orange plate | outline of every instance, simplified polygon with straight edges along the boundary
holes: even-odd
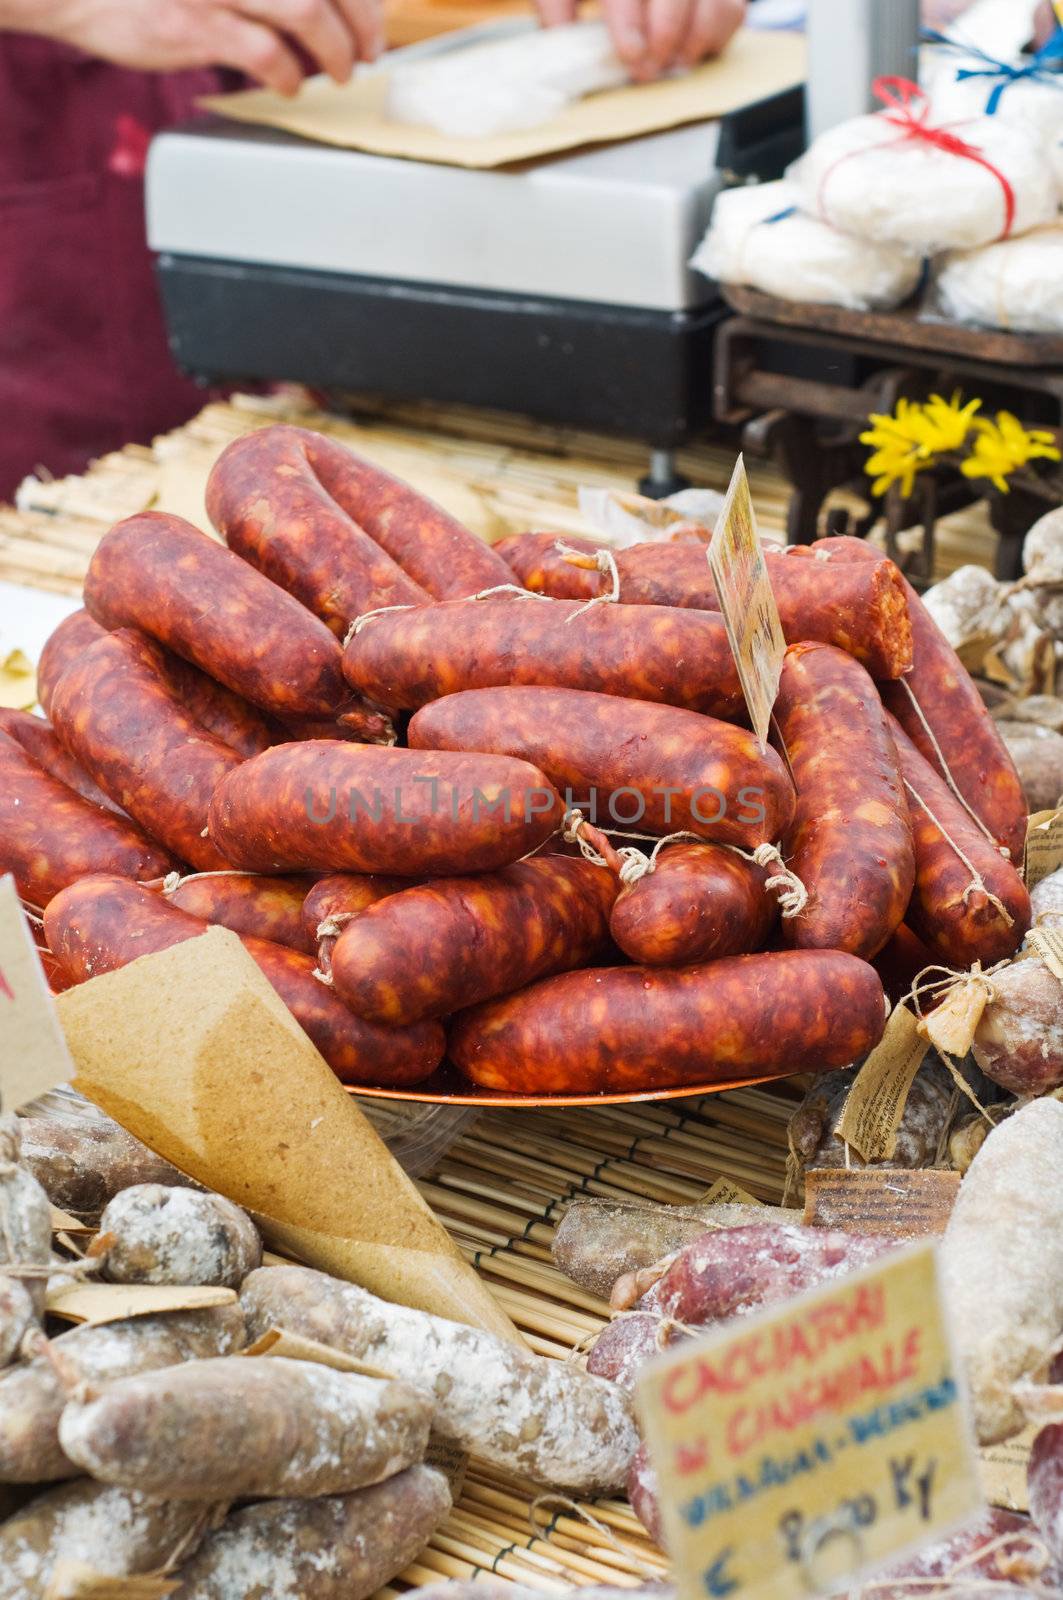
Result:
[[[477,1106],[540,1108],[554,1107],[582,1107],[695,1097],[775,1081],[789,1074],[773,1073],[753,1077],[615,1093],[556,1095],[520,1095],[501,1091],[477,1090],[450,1065],[446,1064],[420,1085],[397,1088],[381,1088],[357,1085],[344,1085],[351,1095],[426,1103]]]

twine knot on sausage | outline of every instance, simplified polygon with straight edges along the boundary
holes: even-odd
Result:
[[[590,823],[577,808],[566,813],[562,823],[562,837],[567,843],[576,843],[583,858],[596,865],[608,868],[616,873],[622,882],[637,881],[624,876],[638,869],[637,876],[643,875],[647,857],[635,847],[615,848],[602,831]]]
[[[611,551],[603,547],[593,554],[575,549],[559,539],[555,543],[555,548],[567,563],[579,568],[598,572],[610,578],[610,589],[605,593],[592,597],[577,608],[566,620],[570,622],[596,605],[617,603],[620,599],[620,577],[615,557]]]
[[[763,843],[752,852],[753,863],[763,868],[777,866],[778,870],[766,879],[765,887],[770,890],[778,890],[778,899],[783,919],[790,919],[800,915],[807,905],[809,897],[807,889],[799,877],[786,866],[778,846],[770,843]]]
[[[1008,928],[1014,926],[1014,918],[1000,898],[989,889],[974,864],[951,836],[923,798],[905,778],[904,786],[910,797],[915,800],[972,876],[961,895],[965,908],[972,893],[979,891],[998,912]]]
[[[377,616],[387,613],[416,608],[408,604],[403,604],[375,608],[363,613],[353,620],[343,640],[343,648],[346,648],[368,622]]]

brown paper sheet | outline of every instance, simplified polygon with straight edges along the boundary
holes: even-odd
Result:
[[[59,1015],[77,1068],[76,1087],[145,1143],[196,1179],[252,1212],[268,1243],[323,1271],[360,1284],[376,1294],[520,1341],[515,1329],[233,933],[217,926],[193,940],[91,980],[59,997]]]
[[[85,1282],[48,1291],[46,1305],[49,1314],[71,1322],[98,1325],[134,1317],[181,1310],[196,1310],[208,1307],[235,1303],[237,1296],[232,1289],[208,1286],[121,1285],[98,1282]]]
[[[957,1172],[934,1169],[919,1170],[816,1168],[805,1171],[805,1225],[841,1229],[852,1233],[875,1234],[904,1239],[943,1234],[962,1181]]]
[[[718,117],[804,81],[805,49],[802,36],[786,32],[741,30],[723,55],[678,78],[606,91],[577,102],[552,121],[534,129],[487,138],[457,138],[390,120],[385,114],[388,78],[384,73],[369,74],[341,87],[323,76],[308,80],[293,100],[263,89],[205,98],[201,105],[234,119],[278,128],[316,141],[380,155],[474,168],[491,168],[530,160],[586,145],[621,140]]]

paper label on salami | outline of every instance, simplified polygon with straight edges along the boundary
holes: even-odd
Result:
[[[1031,815],[1028,822],[1024,858],[1024,880],[1028,888],[1032,888],[1063,865],[1063,810],[1048,810]]]
[[[804,1224],[855,1233],[872,1234],[906,1239],[943,1234],[959,1190],[961,1174],[935,1169],[909,1170],[880,1168],[815,1168],[806,1170]]]
[[[1033,1442],[1040,1429],[1040,1423],[1031,1423],[1021,1433],[994,1445],[981,1447],[979,1451],[980,1469],[984,1494],[990,1504],[1008,1510],[1025,1513],[1029,1510],[1027,1474]]]
[[[729,641],[753,727],[762,745],[766,742],[786,644],[760,541],[743,456],[739,456],[707,554]]]
[[[760,1204],[757,1198],[728,1178],[721,1176],[711,1185],[702,1198],[702,1204]]]
[[[59,1023],[54,1003],[11,876],[0,877],[0,1108],[12,1112],[74,1076],[74,1067]]]
[[[960,981],[947,991],[940,1004],[919,1023],[919,1032],[940,1051],[957,1058],[963,1058],[970,1049],[979,1023],[988,1001],[990,991],[987,982],[975,976]]]
[[[796,1600],[846,1587],[884,1563],[944,1537],[981,1510],[983,1503],[967,1402],[945,1314],[935,1246],[925,1242],[890,1255],[869,1269],[679,1346],[644,1368],[635,1399],[658,1478],[666,1548],[675,1566],[680,1600],[727,1596],[732,1600]]]
[[[1031,929],[1027,936],[1028,942],[1042,959],[1047,967],[1058,980],[1063,984],[1063,929],[1044,926]]]
[[[919,1021],[906,1005],[897,1005],[891,1014],[881,1040],[865,1061],[853,1082],[836,1129],[837,1136],[856,1150],[865,1161],[891,1159],[896,1145],[896,1134],[902,1120],[909,1091],[930,1045],[919,1033]]]

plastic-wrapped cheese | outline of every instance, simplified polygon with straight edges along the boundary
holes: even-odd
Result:
[[[907,250],[887,245],[875,245],[841,232],[797,209],[803,197],[797,185],[785,181],[723,191],[716,200],[709,230],[690,261],[694,269],[719,282],[749,286],[778,297],[795,301],[834,304],[860,310],[888,308],[899,304],[913,292],[921,273],[920,259]]]
[[[918,98],[909,113],[914,121],[902,124],[902,112],[878,113],[841,123],[818,138],[793,171],[802,188],[804,209],[838,228],[875,242],[893,244],[926,254],[948,249],[974,249],[1007,235],[1016,236],[1053,220],[1059,207],[1055,178],[1041,147],[1023,130],[996,117],[983,117],[939,134],[949,147],[958,140],[972,152],[965,155],[935,142],[932,117],[920,135],[910,131],[929,107]]]
[[[525,130],[552,120],[577,98],[628,82],[628,72],[615,55],[604,22],[585,22],[525,33],[486,44],[474,45],[396,68],[390,75],[386,112],[395,121],[432,127],[442,134],[460,137],[486,137]]]
[[[1063,334],[1063,224],[1055,224],[973,250],[952,253],[944,260],[936,280],[942,309],[954,320],[1015,331]]]

